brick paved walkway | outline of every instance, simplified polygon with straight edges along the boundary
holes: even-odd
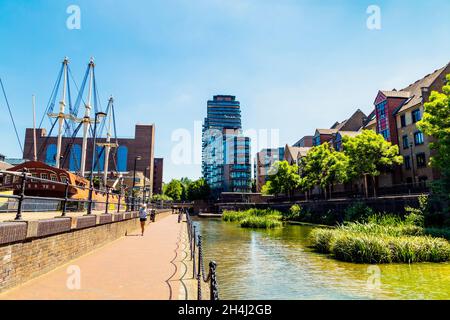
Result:
[[[94,251],[9,291],[0,294],[0,299],[122,299],[177,299],[181,295],[183,283],[179,281],[182,272],[182,260],[185,255],[183,251],[183,241],[186,223],[177,223],[177,215],[168,215],[159,218],[155,223],[151,223],[146,226],[146,232],[144,236],[140,237],[140,230],[136,230],[133,234],[129,234]],[[77,284],[76,271],[80,270],[80,289],[76,288]]]

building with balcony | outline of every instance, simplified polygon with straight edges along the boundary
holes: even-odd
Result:
[[[202,135],[202,174],[210,187],[213,194],[217,195],[222,192],[251,192],[251,186],[250,138],[242,135],[240,106],[240,102],[235,99],[235,96],[225,95],[217,95],[207,102],[207,116],[204,120]]]

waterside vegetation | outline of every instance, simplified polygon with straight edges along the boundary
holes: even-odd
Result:
[[[282,217],[283,219],[282,213],[278,211],[269,209],[257,209],[254,208],[243,211],[235,211],[225,210],[222,216],[222,220],[228,222],[234,222],[238,223],[241,227],[246,228],[262,228],[267,229],[278,228],[283,226]]]

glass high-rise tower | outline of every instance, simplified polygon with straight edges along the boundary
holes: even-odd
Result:
[[[250,138],[242,136],[240,102],[235,100],[235,96],[225,95],[217,95],[207,102],[207,116],[204,121],[202,136],[202,172],[203,176],[209,185],[212,191],[216,195],[221,192],[251,192],[251,186]]]

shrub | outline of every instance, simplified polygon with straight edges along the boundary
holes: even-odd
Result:
[[[282,220],[282,214],[278,211],[270,209],[260,209],[252,208],[245,211],[235,211],[225,210],[222,215],[222,220],[229,222],[239,222],[241,227],[256,228],[272,228],[281,227],[282,225],[281,218]]]
[[[399,262],[403,263],[424,262],[442,262],[450,260],[450,246],[449,242],[441,238],[435,238],[428,236],[423,236],[424,229],[418,226],[408,224],[402,221],[395,223],[400,218],[396,217],[384,217],[386,218],[369,217],[371,222],[365,223],[349,223],[334,229],[326,229],[316,228],[311,232],[310,237],[312,246],[316,251],[324,253],[331,253],[336,259],[349,262],[362,263],[378,263]],[[433,232],[436,234],[441,230],[446,229],[426,229],[427,234]]]
[[[383,236],[387,235],[392,236],[402,236],[407,235],[414,236],[423,234],[423,230],[421,227],[410,225],[405,224],[393,225],[384,225],[371,222],[365,224],[359,223],[349,223],[339,228],[345,231],[346,230],[352,232],[358,232],[368,234],[378,235]]]
[[[364,204],[363,202],[357,202],[347,208],[346,207],[344,219],[346,221],[356,221],[363,222],[367,221],[368,217],[373,215],[374,213],[372,209]]]
[[[303,217],[301,205],[295,204],[291,206],[288,212],[282,212],[283,218],[286,221],[292,220],[290,221],[300,221]]]
[[[230,222],[238,222],[247,216],[246,212],[234,211],[225,210],[222,215],[222,219],[225,221]]]
[[[311,244],[311,246],[317,251],[323,253],[330,253],[331,251],[331,243],[335,234],[335,231],[330,229],[322,228],[316,228],[311,231],[309,237]]]
[[[405,237],[393,238],[389,240],[389,244],[392,254],[392,258],[394,262],[412,263],[415,262],[442,262],[450,260],[450,245],[446,240],[438,238],[434,238],[427,236],[423,236],[421,237]]]
[[[273,216],[263,216],[265,217],[257,216],[247,216],[247,217],[240,221],[240,226],[246,228],[264,228],[268,229],[282,227],[282,223],[277,217]]]
[[[359,263],[386,263],[391,262],[391,254],[389,246],[383,239],[376,236],[359,233],[358,234],[338,232],[331,249],[334,256],[338,259],[343,261]]]

